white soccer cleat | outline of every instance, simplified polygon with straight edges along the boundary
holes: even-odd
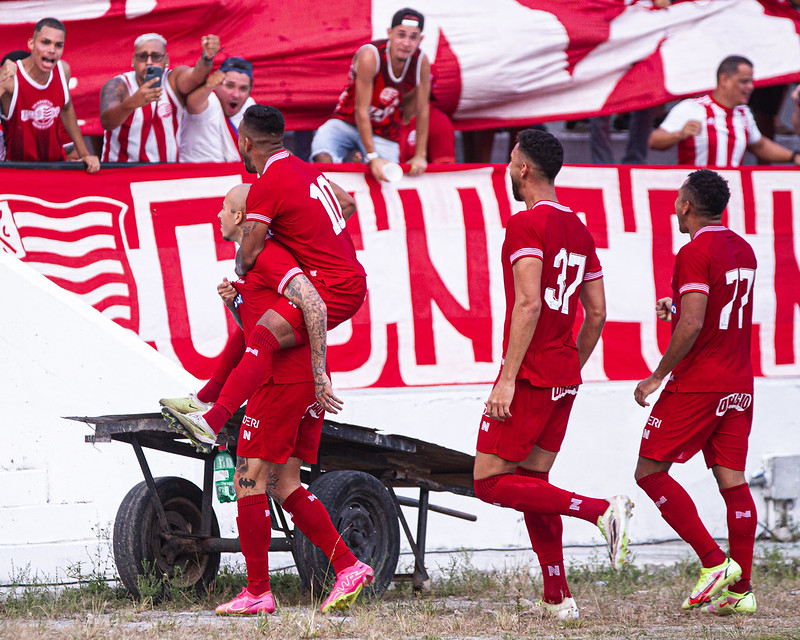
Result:
[[[196,413],[184,414],[167,407],[162,408],[162,414],[167,421],[171,429],[190,440],[195,446],[198,451],[205,453],[209,453],[216,442],[216,435],[210,427],[201,413]]]
[[[618,570],[627,562],[628,552],[628,527],[634,505],[626,495],[618,495],[608,499],[609,505],[606,511],[598,520],[597,525],[605,537],[611,563],[613,569]]]
[[[187,396],[178,398],[163,398],[158,401],[162,407],[171,409],[179,413],[185,414],[208,411],[213,405],[213,403],[207,403],[198,399],[195,393],[191,393]]]

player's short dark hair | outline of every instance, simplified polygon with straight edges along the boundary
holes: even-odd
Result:
[[[242,126],[251,131],[258,134],[271,135],[283,135],[285,130],[285,121],[283,115],[277,108],[265,105],[256,104],[249,107],[245,112],[240,126]]]
[[[517,142],[519,146],[519,151],[536,164],[552,183],[563,165],[563,147],[557,138],[548,132],[537,129],[527,129],[520,132],[517,137]]]
[[[401,25],[416,26],[422,31],[424,27],[424,17],[422,13],[414,9],[406,7],[399,10],[393,16],[391,24],[391,28]],[[414,22],[418,23],[415,25],[411,24]]]
[[[66,36],[66,28],[64,24],[59,20],[53,17],[47,17],[40,20],[35,24],[33,34],[35,38],[38,33],[45,27],[50,27],[62,31]]]
[[[688,178],[684,186],[684,192],[687,200],[691,202],[696,209],[707,217],[713,219],[720,219],[730,199],[730,193],[728,182],[717,172],[707,169],[699,169],[689,174]]]
[[[716,78],[718,82],[722,75],[736,73],[740,65],[744,64],[749,66],[752,68],[754,66],[751,60],[741,55],[731,55],[722,60],[717,70]]]

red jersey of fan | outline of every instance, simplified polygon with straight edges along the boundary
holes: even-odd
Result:
[[[59,133],[60,114],[65,105],[69,103],[70,97],[62,61],[59,59],[45,84],[39,84],[32,79],[25,70],[22,61],[17,61],[17,72],[14,77],[14,87],[8,113],[2,116],[5,123],[4,129],[6,140],[6,161],[60,161],[65,159],[63,148]]]
[[[594,241],[589,231],[572,210],[565,206],[551,201],[539,201],[530,209],[516,213],[509,219],[501,254],[506,300],[506,312],[503,343],[504,360],[508,346],[511,316],[515,301],[513,265],[520,258],[533,257],[542,261],[541,289],[542,303],[537,325],[517,376],[539,387],[557,387],[581,384],[579,356],[572,332],[579,300],[579,294],[583,283],[603,276]]]
[[[376,58],[378,67],[374,80],[374,86],[369,108],[369,116],[374,135],[397,142],[400,138],[400,131],[402,124],[402,98],[420,83],[421,53],[418,48],[408,59],[400,75],[394,76],[389,55],[389,41],[384,39],[375,41],[367,45],[361,50],[363,55],[368,55],[370,51]],[[340,96],[333,117],[355,125],[355,93],[356,75],[355,64],[351,63],[347,84]]]
[[[247,197],[247,219],[267,224],[271,234],[289,250],[303,269],[315,280],[319,280],[329,287],[351,279],[363,280],[367,275],[356,257],[355,248],[346,226],[339,203],[329,182],[315,167],[283,150],[269,157],[262,175],[252,186]]]
[[[699,98],[685,100],[679,103],[673,108],[659,127],[673,134],[680,131],[689,120],[699,121],[702,126],[700,134],[680,141],[678,145],[678,163],[684,165],[719,167],[736,167],[740,165],[748,145],[758,142],[762,138],[749,107],[744,105],[729,109],[716,102],[710,94]]]
[[[298,264],[290,252],[277,241],[268,237],[263,251],[259,255],[253,268],[243,277],[232,283],[239,294],[234,303],[241,319],[246,339],[258,321],[268,309],[274,309],[294,327],[303,330],[304,322],[302,311],[281,295],[289,281],[294,277],[303,273]],[[309,345],[305,344],[295,347],[274,352],[272,374],[268,380],[281,384],[313,381]]]
[[[699,230],[691,241],[680,250],[677,256],[672,280],[673,298],[673,331],[680,317],[682,295],[693,291],[709,296],[702,329],[689,352],[674,369],[666,386],[667,390],[685,392],[750,392],[753,388],[753,373],[751,361],[751,331],[756,259],[752,247],[742,238],[722,225],[710,225]]]

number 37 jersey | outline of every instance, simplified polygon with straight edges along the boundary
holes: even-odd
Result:
[[[549,201],[539,201],[530,209],[513,214],[507,223],[505,240],[502,249],[502,262],[506,301],[506,312],[503,345],[504,358],[508,347],[511,316],[515,301],[515,291],[513,266],[520,259],[533,257],[542,261],[541,291],[541,310],[534,334],[521,366],[517,377],[529,380],[533,386],[544,387],[568,386],[581,383],[579,359],[573,331],[579,300],[580,290],[584,282],[604,277],[591,234],[573,211],[564,205]]]
[[[674,329],[680,317],[682,295],[691,292],[698,292],[708,297],[702,329],[689,352],[674,369],[666,387],[672,391],[689,392],[753,391],[753,373],[751,359],[751,339],[753,296],[757,260],[750,245],[742,238],[724,226],[710,225],[700,229],[689,243],[682,247],[677,256],[672,280],[673,300],[672,325]]]

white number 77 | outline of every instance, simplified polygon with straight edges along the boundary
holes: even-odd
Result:
[[[745,290],[741,296],[739,308],[738,328],[743,328],[743,319],[744,307],[748,304],[755,276],[755,270],[747,268],[736,268],[725,273],[726,284],[735,286],[732,298],[722,309],[720,313],[719,326],[720,330],[727,330],[729,326],[730,316],[736,299],[739,292],[739,282],[743,280],[746,284]]]

